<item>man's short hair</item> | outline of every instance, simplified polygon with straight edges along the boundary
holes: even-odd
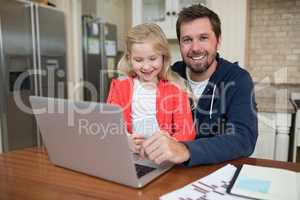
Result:
[[[202,4],[197,4],[186,8],[184,8],[179,12],[178,17],[176,24],[176,28],[177,38],[179,42],[180,40],[180,27],[183,22],[189,22],[199,18],[208,18],[212,26],[213,32],[214,32],[217,39],[221,36],[221,22],[217,14],[211,10],[206,7],[201,5]]]

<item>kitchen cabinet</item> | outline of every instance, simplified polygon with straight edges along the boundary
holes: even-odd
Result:
[[[283,161],[288,161],[288,154],[290,139],[291,113],[286,113],[258,112],[258,137],[256,147],[254,152],[251,157],[261,158],[268,159]]]
[[[255,150],[251,157],[261,158],[268,159],[274,159],[275,146],[276,136],[276,128],[275,115],[272,113],[259,112],[261,113],[258,113],[258,136],[256,145]]]
[[[294,132],[293,130],[294,137],[293,148],[292,146],[293,152],[293,162],[296,162],[299,155],[297,156],[297,149],[300,145],[300,92],[298,91],[291,93],[291,98],[293,105],[295,108],[295,116],[293,121],[294,123]]]
[[[168,39],[176,39],[176,24],[177,16],[180,10],[184,7],[189,6],[193,4],[200,3],[209,7],[208,0],[132,0],[132,26],[142,23],[149,22],[153,22],[157,24],[162,28],[166,35]]]

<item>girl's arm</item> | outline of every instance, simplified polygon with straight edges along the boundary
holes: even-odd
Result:
[[[110,104],[115,104],[120,105],[120,102],[118,97],[120,97],[119,93],[118,95],[118,89],[119,91],[117,80],[114,79],[111,81],[109,93],[107,98],[106,102]]]
[[[179,141],[190,141],[195,139],[196,134],[193,122],[191,110],[188,97],[186,93],[184,91],[180,90],[179,90],[177,96],[176,94],[174,106],[175,106],[175,111],[173,114],[174,132],[173,137],[174,137]]]

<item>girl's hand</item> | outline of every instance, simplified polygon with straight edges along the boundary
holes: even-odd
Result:
[[[142,148],[143,143],[145,140],[145,138],[139,134],[133,133],[131,136],[133,143],[133,151],[136,153],[140,154],[140,152]]]

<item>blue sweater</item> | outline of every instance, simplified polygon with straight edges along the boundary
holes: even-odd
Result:
[[[183,165],[192,166],[202,164],[208,164],[219,163],[228,160],[251,155],[254,150],[258,134],[257,125],[257,116],[253,82],[248,72],[241,68],[236,64],[231,63],[217,56],[218,65],[216,70],[210,78],[208,83],[194,110],[194,119],[196,123],[197,138],[193,141],[185,143],[190,152],[190,159]],[[182,62],[177,62],[172,66],[172,70],[176,72],[181,76],[186,79],[186,65]]]

